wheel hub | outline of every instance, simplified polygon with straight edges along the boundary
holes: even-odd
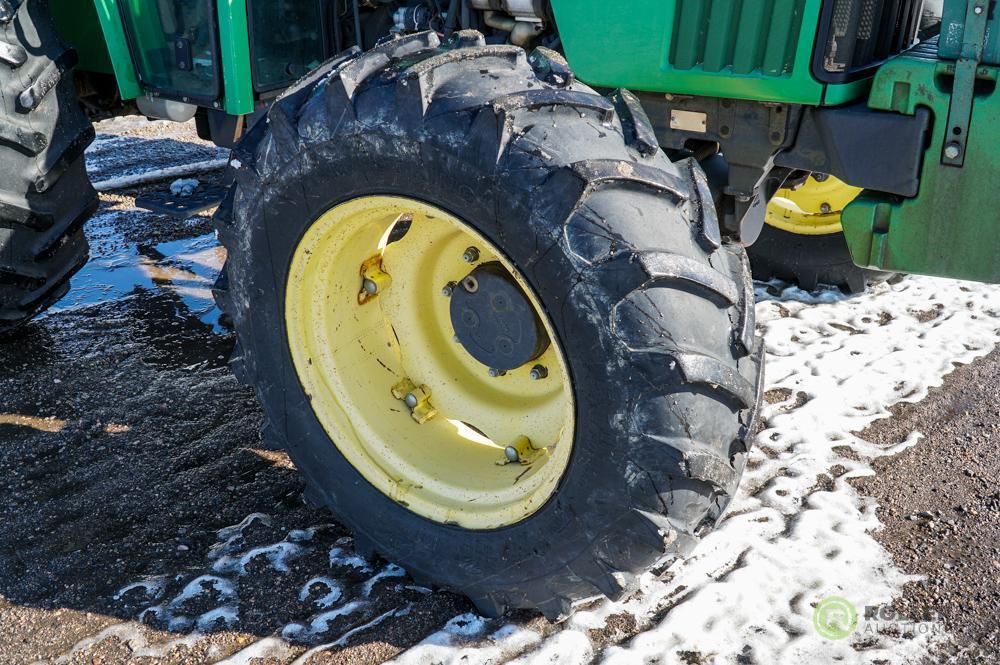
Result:
[[[549,338],[529,299],[499,262],[491,262],[477,267],[462,280],[452,296],[450,314],[453,327],[458,340],[467,352],[486,367],[506,371],[513,370],[541,356],[549,345]]]

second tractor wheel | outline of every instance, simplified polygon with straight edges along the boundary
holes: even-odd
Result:
[[[647,138],[653,131],[634,97],[621,92],[610,100],[577,83],[555,53],[486,45],[480,33],[463,32],[444,45],[431,33],[407,36],[329,62],[280,98],[234,154],[236,185],[216,217],[229,256],[218,299],[234,321],[240,343],[234,362],[259,395],[268,420],[264,435],[286,450],[304,475],[311,495],[326,503],[355,534],[358,547],[403,565],[413,577],[465,593],[490,617],[514,608],[535,608],[552,619],[568,613],[574,601],[602,594],[616,599],[655,561],[686,554],[719,519],[739,484],[761,397],[762,346],[754,331],[754,300],[743,249],[721,241],[707,183],[695,161],[674,165]]]
[[[83,153],[94,137],[94,130],[79,105],[72,73],[78,55],[58,37],[49,12],[48,3],[22,2],[10,16],[2,10],[10,6],[0,2],[0,202],[0,338],[12,333],[67,293],[70,278],[86,263],[89,250],[82,226],[98,206],[97,196],[88,179]]]
[[[859,293],[864,291],[868,282],[889,277],[885,273],[859,268],[852,260],[840,221],[841,212],[861,191],[842,182],[832,176],[812,175],[798,189],[780,189],[769,204],[762,233],[759,238],[748,250],[754,277],[761,280],[776,278],[796,284],[805,290],[815,290],[820,284],[837,287],[847,293]]]

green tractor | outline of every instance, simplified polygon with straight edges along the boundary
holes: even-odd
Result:
[[[622,596],[644,570],[688,553],[719,520],[737,489],[755,432],[762,394],[763,345],[756,333],[748,248],[763,234],[768,246],[753,258],[769,274],[861,288],[852,270],[919,273],[1000,282],[1000,241],[993,231],[999,195],[988,182],[1000,167],[992,132],[999,131],[1000,18],[993,0],[950,0],[930,20],[918,0],[0,0],[0,328],[9,334],[61,296],[88,255],[83,225],[97,203],[82,160],[96,120],[131,113],[178,121],[195,120],[201,136],[233,149],[229,170],[233,182],[214,219],[229,256],[215,292],[238,337],[231,365],[255,389],[268,419],[261,436],[286,451],[305,477],[309,499],[328,506],[355,534],[357,547],[403,564],[413,577],[465,593],[485,615],[529,607],[557,619],[583,598]]]

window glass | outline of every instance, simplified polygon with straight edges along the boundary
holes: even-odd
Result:
[[[153,90],[174,97],[188,97],[194,100],[216,100],[220,94],[216,17],[213,0],[119,0],[135,63],[142,83]]]
[[[324,60],[323,15],[320,0],[253,0],[250,5],[251,47],[254,83],[257,90],[266,90],[286,86],[303,76],[320,64]]]

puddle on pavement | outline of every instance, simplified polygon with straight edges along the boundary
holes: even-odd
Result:
[[[111,210],[100,214],[87,223],[87,234],[91,244],[91,260],[73,279],[70,293],[50,309],[51,313],[122,299],[143,291],[167,291],[178,297],[180,307],[188,311],[177,313],[194,316],[218,333],[226,332],[219,324],[220,312],[213,302],[212,287],[225,259],[225,251],[218,243],[214,233],[168,242],[144,244],[127,241],[115,227],[120,215],[143,215],[142,211]]]

